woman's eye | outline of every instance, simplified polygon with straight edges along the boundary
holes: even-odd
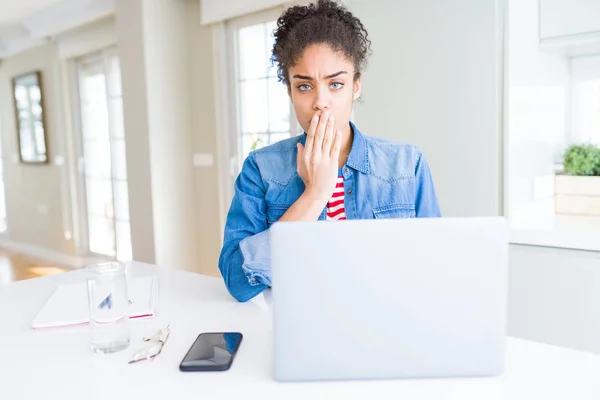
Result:
[[[299,85],[298,88],[301,91],[306,91],[310,89],[310,86],[306,84],[301,84],[303,85]]]
[[[343,83],[339,82],[335,82],[331,84],[331,88],[334,89],[341,89],[344,85]]]

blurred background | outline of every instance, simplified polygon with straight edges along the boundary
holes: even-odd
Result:
[[[234,180],[249,151],[301,133],[285,90],[269,60],[277,18],[286,7],[308,1],[258,0],[22,0],[0,2],[0,289],[10,282],[79,268],[99,259],[135,260],[219,277],[217,263]],[[447,217],[504,215],[511,223],[509,282],[509,331],[511,335],[600,353],[600,90],[600,2],[593,0],[344,0],[369,31],[373,53],[363,77],[363,91],[352,118],[364,134],[418,145],[430,163],[443,214]]]

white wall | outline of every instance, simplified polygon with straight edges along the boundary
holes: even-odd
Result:
[[[209,24],[249,14],[277,6],[287,2],[290,0],[255,0],[251,1],[245,0],[229,0],[225,1],[221,0],[196,0],[200,5],[200,20],[202,24]]]
[[[443,216],[470,216],[499,215],[502,211],[501,172],[502,168],[500,122],[501,87],[498,80],[502,70],[499,5],[494,0],[456,0],[450,1],[428,0],[369,1],[365,0],[352,0],[347,2],[352,12],[362,20],[372,41],[373,53],[363,79],[362,102],[355,107],[355,119],[359,128],[366,134],[415,144],[421,148],[430,163]]]
[[[508,38],[508,122],[507,126],[508,144],[508,212],[513,226],[526,228],[541,227],[553,221],[553,193],[534,193],[534,185],[542,178],[554,172],[554,163],[560,162],[567,140],[568,106],[570,77],[568,61],[560,56],[543,52],[539,49],[538,26],[538,0],[509,0]]]
[[[152,193],[154,212],[156,263],[167,267],[193,270],[196,263],[195,203],[193,181],[192,156],[191,115],[189,80],[189,59],[187,49],[186,2],[150,2],[142,1],[143,5],[147,103],[148,107],[152,184]]]
[[[222,48],[214,41],[212,27],[199,25],[200,6],[197,1],[188,1],[187,12],[189,72],[189,84],[191,88],[190,104],[193,111],[191,116],[192,144],[194,153],[210,154],[214,156],[215,164],[210,166],[195,167],[194,172],[194,178],[196,220],[197,234],[195,242],[197,254],[197,263],[195,270],[201,273],[214,276],[221,276],[218,267],[218,259],[220,252],[223,233],[221,228],[220,213],[221,202],[220,197],[219,172],[218,129],[216,103],[218,79],[226,71],[216,71],[215,53]],[[224,184],[230,183],[227,179]]]
[[[75,29],[57,35],[57,47],[60,59],[70,59],[78,57],[116,45],[117,41],[116,23],[114,15],[105,18]]]
[[[197,246],[195,193],[192,162],[191,101],[187,27],[187,2],[152,2],[127,0],[127,7],[122,0],[117,5],[117,19],[122,21],[119,31],[119,39],[142,48],[141,58],[133,59],[124,54],[134,46],[119,46],[124,71],[123,82],[131,77],[131,73],[143,73],[143,88],[137,87],[139,99],[145,104],[138,116],[139,123],[145,124],[149,152],[155,263],[164,267],[192,270],[197,269]],[[135,42],[125,37],[131,34],[128,24],[130,19],[141,21],[141,29],[136,29]],[[127,142],[128,155],[138,150]],[[127,88],[124,84],[124,99],[128,96]],[[148,199],[136,199],[139,203]],[[135,201],[130,208],[138,206]]]
[[[44,250],[52,254],[57,254],[72,257],[77,254],[72,239],[64,233],[70,229],[68,211],[63,206],[69,199],[69,192],[66,183],[65,165],[57,165],[54,161],[59,157],[65,158],[65,123],[63,117],[62,81],[61,70],[56,45],[51,43],[40,46],[1,61],[0,70],[0,103],[3,167],[6,194],[7,216],[9,228],[8,238],[12,245],[25,245],[34,250]],[[18,141],[11,81],[14,76],[39,69],[42,74],[42,83],[45,125],[48,144],[49,163],[37,165],[24,164],[19,161]]]
[[[124,126],[126,145],[126,152],[129,196],[132,251],[134,260],[152,263],[156,261],[155,253],[152,187],[151,178],[150,141],[148,133],[148,121],[146,75],[145,62],[144,31],[142,8],[140,1],[116,1],[116,23],[118,42],[118,48],[121,66],[121,76],[123,97]]]
[[[127,140],[128,172],[130,176],[130,205],[132,216],[132,232],[136,231],[137,243],[132,235],[134,259],[154,258],[150,261],[168,267],[188,270],[219,277],[218,264],[222,233],[220,228],[218,171],[216,166],[194,167],[192,163],[193,155],[197,153],[211,154],[217,158],[217,119],[215,107],[215,81],[214,58],[215,50],[211,26],[200,26],[200,3],[196,0],[169,2],[153,2],[122,0],[117,2],[117,17],[123,80],[125,121]],[[133,214],[137,215],[137,224],[133,225]],[[138,176],[134,183],[132,174]]]

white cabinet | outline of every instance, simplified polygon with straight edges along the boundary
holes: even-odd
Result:
[[[600,33],[600,0],[540,0],[540,38],[545,39],[585,34],[594,33]]]
[[[539,32],[540,46],[570,56],[593,54],[600,54],[600,0],[539,0]]]

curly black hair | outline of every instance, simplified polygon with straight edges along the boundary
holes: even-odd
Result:
[[[316,44],[327,44],[335,51],[343,54],[354,63],[355,69],[354,80],[358,79],[366,64],[371,42],[368,38],[368,34],[361,21],[349,12],[346,7],[331,0],[318,0],[317,4],[313,3],[307,6],[293,6],[284,11],[277,21],[277,29],[273,32],[275,41],[272,52],[271,64],[277,64],[279,81],[283,81],[289,88],[288,71],[298,60],[309,45]]]

